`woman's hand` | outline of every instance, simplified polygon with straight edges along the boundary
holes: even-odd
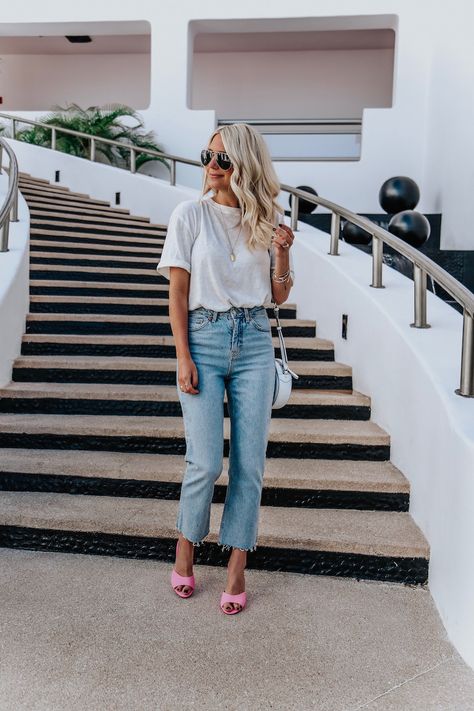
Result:
[[[195,364],[190,356],[184,356],[178,359],[178,384],[182,393],[194,394],[198,394],[199,390],[197,389],[198,381],[198,372]]]
[[[272,242],[275,248],[275,252],[276,256],[286,254],[287,250],[291,247],[295,238],[294,234],[288,225],[280,224],[277,228],[273,228],[274,234]]]

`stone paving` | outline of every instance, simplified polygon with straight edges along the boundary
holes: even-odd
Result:
[[[367,711],[469,711],[474,709],[474,671],[463,662],[448,640],[428,588],[318,576],[251,570],[246,571],[247,607],[242,613],[228,617],[219,610],[219,598],[225,582],[225,568],[195,565],[197,588],[192,598],[181,600],[170,587],[171,563],[85,555],[0,549],[0,711],[177,711],[181,709],[241,711],[274,710]]]

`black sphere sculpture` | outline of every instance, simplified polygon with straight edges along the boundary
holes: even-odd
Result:
[[[372,237],[367,231],[358,226],[353,223],[346,221],[343,228],[342,232],[344,241],[350,244],[357,245],[366,245],[370,244]]]
[[[396,176],[385,181],[379,191],[379,202],[383,209],[389,214],[395,214],[401,211],[409,210],[413,210],[419,202],[420,196],[420,192],[417,184],[411,178],[404,176]]]
[[[411,210],[405,210],[393,216],[389,223],[388,230],[393,234],[412,246],[419,248],[426,242],[430,235],[430,224],[427,218],[421,213]]]
[[[313,212],[317,207],[317,205],[310,202],[301,198],[299,198],[298,213],[305,214],[309,214]],[[311,187],[307,186],[297,186],[297,189],[308,192],[318,197],[318,193]],[[293,195],[290,192],[289,199],[289,204],[291,209]]]

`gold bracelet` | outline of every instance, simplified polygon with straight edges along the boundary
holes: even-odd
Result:
[[[278,276],[273,273],[272,278],[272,280],[278,283],[284,283],[290,280],[291,276],[290,269],[289,269],[282,275]]]

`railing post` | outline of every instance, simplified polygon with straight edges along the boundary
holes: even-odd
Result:
[[[51,146],[52,150],[56,150],[56,129],[57,128],[53,127],[51,129]]]
[[[292,194],[291,209],[291,224],[290,226],[292,231],[297,231],[297,227],[299,207],[299,196]]]
[[[464,308],[463,315],[462,357],[461,363],[460,387],[455,390],[455,393],[467,397],[474,397],[474,317]]]
[[[90,159],[91,161],[95,161],[95,152],[96,146],[95,139],[92,137],[91,136],[90,143]]]
[[[5,220],[0,232],[0,252],[4,252],[8,251],[9,228],[9,221],[8,216]]]
[[[130,169],[132,174],[136,173],[136,153],[135,151],[132,147],[130,150]]]
[[[414,322],[410,324],[411,327],[420,328],[429,328],[430,326],[426,320],[426,297],[427,291],[426,287],[427,281],[427,276],[426,271],[421,268],[417,265],[413,263],[414,273]]]
[[[15,119],[13,117],[12,119],[12,138],[15,139],[16,137],[16,123],[17,123]]]
[[[18,190],[16,190],[10,214],[10,221],[14,222],[18,222],[19,221],[18,216]]]
[[[339,256],[338,248],[340,232],[340,215],[333,211],[331,221],[331,231],[330,250],[329,254],[335,256]]]
[[[173,158],[171,161],[170,174],[170,185],[174,186],[175,184],[176,186],[176,162]]]
[[[382,283],[383,246],[383,241],[374,235],[372,237],[372,282],[369,286],[376,288],[385,288]]]

